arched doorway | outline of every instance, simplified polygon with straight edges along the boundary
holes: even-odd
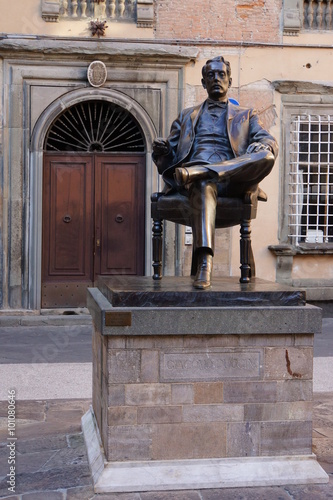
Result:
[[[84,306],[86,301],[86,288],[92,285],[98,275],[115,275],[119,274],[144,275],[145,235],[145,141],[141,128],[132,114],[117,104],[103,100],[86,100],[69,107],[56,118],[49,128],[45,138],[44,146],[42,228],[42,308]]]

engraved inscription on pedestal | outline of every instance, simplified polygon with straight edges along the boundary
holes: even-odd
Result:
[[[232,379],[259,379],[261,374],[261,351],[238,351],[204,352],[195,352],[191,351],[185,352],[174,352],[164,353],[161,357],[161,381],[167,382],[178,381],[201,381],[220,380],[225,378]]]

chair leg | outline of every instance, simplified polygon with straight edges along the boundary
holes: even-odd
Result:
[[[152,234],[153,234],[152,238],[153,268],[154,272],[153,277],[154,280],[162,280],[162,242],[163,224],[162,220],[158,219],[153,219],[153,223]]]
[[[254,261],[251,242],[251,220],[242,220],[240,227],[240,260],[241,264],[240,268],[241,270],[241,274],[240,283],[251,283],[252,271],[254,276]],[[252,270],[251,264],[253,268]]]
[[[191,269],[191,277],[193,277],[195,276],[197,272],[198,262],[197,254],[194,240],[193,239],[192,250]]]

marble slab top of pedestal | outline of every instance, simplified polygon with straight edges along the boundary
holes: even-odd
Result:
[[[285,306],[304,306],[306,302],[305,292],[272,282],[256,278],[249,284],[240,284],[238,278],[234,277],[217,278],[213,279],[211,288],[204,290],[200,290],[193,288],[191,277],[164,277],[159,281],[155,281],[150,277],[124,276],[116,276],[112,277],[100,277],[96,285],[113,307],[228,307]]]

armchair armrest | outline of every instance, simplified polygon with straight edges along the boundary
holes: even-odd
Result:
[[[157,202],[160,197],[163,196],[164,193],[162,192],[155,192],[151,194],[151,202]]]
[[[245,204],[257,204],[257,201],[260,201],[267,202],[268,198],[266,193],[258,186],[257,187],[257,188],[253,190],[245,192],[243,200]]]

